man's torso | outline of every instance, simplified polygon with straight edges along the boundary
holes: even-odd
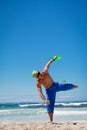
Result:
[[[45,87],[45,89],[47,89],[51,87],[52,87],[53,83],[53,80],[51,76],[47,73],[42,73],[40,78],[38,80],[39,83]]]

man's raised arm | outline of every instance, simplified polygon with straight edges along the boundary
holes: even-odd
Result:
[[[51,63],[56,60],[58,56],[54,56],[54,58],[49,61],[48,62],[45,66],[44,68],[44,72],[47,72],[49,68]]]

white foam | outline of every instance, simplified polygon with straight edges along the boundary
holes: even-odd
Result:
[[[56,111],[55,109],[54,114],[57,115],[87,115],[87,111]]]

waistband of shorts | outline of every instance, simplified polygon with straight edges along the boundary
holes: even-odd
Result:
[[[47,90],[49,90],[54,86],[55,82],[54,81],[51,87],[46,89]]]

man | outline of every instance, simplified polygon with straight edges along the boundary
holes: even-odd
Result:
[[[39,94],[42,99],[45,103],[47,107],[47,110],[51,124],[53,121],[53,117],[54,107],[56,95],[56,92],[69,90],[74,88],[78,88],[78,87],[77,85],[69,84],[59,84],[58,82],[54,82],[52,78],[49,74],[48,71],[51,64],[52,63],[59,57],[57,56],[56,56],[48,62],[45,66],[42,72],[37,71],[33,70],[32,75],[33,78],[37,78],[37,83],[36,83],[38,91]],[[44,87],[46,91],[47,98],[44,96],[42,90],[41,85],[44,86]]]

